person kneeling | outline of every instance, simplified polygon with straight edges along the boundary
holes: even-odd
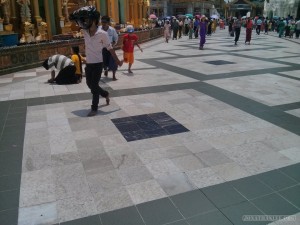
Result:
[[[55,83],[60,85],[63,84],[76,84],[77,82],[77,78],[75,72],[76,72],[76,68],[73,61],[69,58],[63,55],[53,55],[44,61],[42,65],[46,70],[51,70],[51,79],[48,80],[49,83]],[[55,70],[58,70],[59,72],[55,78]]]

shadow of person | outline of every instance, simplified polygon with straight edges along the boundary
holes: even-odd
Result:
[[[90,109],[81,109],[83,110],[78,110],[72,111],[73,114],[79,117],[87,117],[87,115],[90,111]],[[99,116],[106,115],[122,110],[119,108],[117,109],[116,109],[108,111],[101,111],[99,109],[96,116]],[[101,108],[101,107],[102,106],[98,107]]]

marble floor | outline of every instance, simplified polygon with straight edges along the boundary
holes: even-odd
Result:
[[[101,98],[98,116],[86,117],[91,105],[91,95],[84,81],[75,85],[53,85],[46,82],[51,75],[41,67],[0,76],[0,225],[176,225],[279,224],[294,225],[300,223],[300,76],[300,41],[295,39],[279,39],[275,33],[254,35],[251,45],[244,45],[245,33],[243,29],[237,46],[225,30],[217,30],[206,42],[204,50],[198,50],[198,40],[185,37],[165,43],[162,38],[141,44],[144,52],[136,51],[132,74],[127,74],[127,64],[118,69],[116,81],[112,81],[112,76],[102,77],[100,85],[110,92],[111,100],[109,107]],[[118,56],[122,57],[122,51],[117,51]]]

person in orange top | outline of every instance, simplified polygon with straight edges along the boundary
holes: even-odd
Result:
[[[83,72],[82,67],[82,62],[86,59],[79,54],[79,48],[78,46],[74,46],[72,47],[72,51],[71,60],[73,61],[76,68],[75,74],[77,78],[77,83],[80,83],[82,80],[82,76]]]
[[[128,73],[132,73],[131,68],[134,61],[134,45],[137,45],[141,52],[143,52],[142,48],[140,46],[137,41],[138,41],[138,39],[137,35],[133,34],[134,30],[133,26],[132,25],[128,25],[126,28],[127,34],[126,33],[123,37],[123,48],[122,46],[124,62],[127,63],[128,63]]]
[[[249,16],[246,21],[246,36],[245,45],[248,41],[249,42],[249,46],[250,44],[251,39],[253,24],[252,20]]]

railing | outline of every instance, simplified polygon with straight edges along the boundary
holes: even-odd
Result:
[[[3,75],[24,70],[34,68],[40,66],[43,61],[50,56],[56,54],[60,54],[68,56],[72,55],[71,54],[71,46],[79,46],[81,53],[84,53],[84,39],[71,39],[69,40],[61,40],[32,44],[28,44],[19,46],[5,47],[0,47],[0,75]],[[156,28],[150,30],[136,31],[135,33],[139,38],[139,42],[146,42],[159,37],[163,35],[163,28]],[[118,43],[116,47],[118,49],[122,46],[123,34],[120,34]]]

